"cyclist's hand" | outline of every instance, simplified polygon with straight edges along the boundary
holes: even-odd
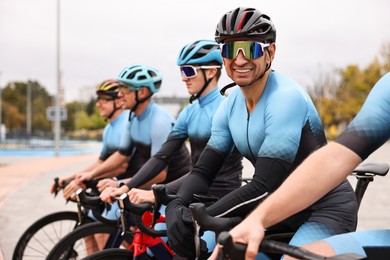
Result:
[[[131,202],[136,204],[147,203],[155,203],[155,198],[152,190],[146,190],[134,188],[128,192],[129,198]]]
[[[51,193],[55,193],[59,191],[64,185],[65,183],[69,183],[72,179],[73,180],[75,176],[73,175],[69,175],[71,176],[67,176],[59,178],[57,182],[53,182],[53,183],[50,190]]]
[[[258,254],[259,245],[264,237],[265,229],[258,218],[254,215],[249,215],[246,219],[236,226],[229,232],[232,237],[234,242],[238,242],[243,244],[247,244],[247,248],[245,256],[245,260],[254,260]],[[216,247],[210,259],[216,259],[217,253],[217,247]]]
[[[169,244],[176,254],[191,259],[195,259],[194,229],[191,216],[188,207],[185,206],[182,200],[179,198],[172,201],[167,205],[166,212],[166,220],[167,232]]]
[[[110,204],[114,203],[114,202],[113,198],[118,197],[127,192],[128,191],[128,187],[125,185],[120,188],[108,187],[105,189],[103,191],[100,195],[100,198],[103,202],[112,203]]]
[[[109,178],[105,178],[107,179],[100,180],[96,186],[101,194],[102,191],[108,187],[112,187],[117,188],[118,186],[118,182],[115,180]]]
[[[81,187],[73,180],[63,189],[63,197],[67,200],[71,199],[72,195]]]
[[[85,181],[89,181],[93,180],[93,172],[88,171],[86,172],[79,173],[77,174],[75,179],[77,184],[82,187],[85,188],[86,188],[85,184],[84,183]]]

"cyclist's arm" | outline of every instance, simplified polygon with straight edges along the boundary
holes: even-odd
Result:
[[[118,150],[97,167],[92,170],[91,173],[91,177],[94,179],[103,178],[114,177],[116,173],[115,170],[117,169],[123,164],[127,162],[129,158],[129,156],[121,154]]]
[[[138,172],[132,177],[130,181],[126,183],[126,184],[129,189],[147,186],[151,183],[157,181],[157,183],[164,181],[167,173],[167,167],[170,161],[172,156],[176,151],[180,149],[186,138],[178,138],[174,136],[170,135],[167,140],[162,146],[160,150],[144,164]],[[154,179],[155,177],[159,177],[158,179]]]
[[[247,251],[247,255],[248,259],[254,259],[258,252],[258,246],[263,238],[265,229],[306,208],[324,195],[330,190],[340,184],[348,175],[362,160],[357,154],[344,146],[337,143],[330,143],[309,156],[286,180],[279,188],[266,199],[242,222],[230,231],[234,241],[248,244]]]

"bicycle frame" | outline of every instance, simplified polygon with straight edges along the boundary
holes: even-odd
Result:
[[[130,250],[134,252],[134,259],[141,259],[147,252],[148,247],[152,252],[155,255],[156,259],[171,259],[175,255],[173,251],[166,243],[161,237],[154,237],[144,233],[137,227],[134,236],[133,243],[129,247]],[[142,222],[147,226],[151,226],[153,219],[153,214],[150,212],[145,212],[142,217]],[[165,223],[165,216],[160,216],[155,223]]]

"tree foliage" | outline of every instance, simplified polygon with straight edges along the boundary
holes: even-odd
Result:
[[[349,122],[356,116],[372,88],[379,79],[390,70],[390,44],[383,46],[380,58],[374,58],[372,62],[365,68],[361,68],[357,65],[350,65],[345,68],[332,71],[327,74],[323,72],[318,77],[313,85],[309,90],[309,92],[320,114],[324,126],[326,130],[332,129],[333,135],[338,135]],[[338,128],[338,132],[333,130]],[[331,138],[334,136],[328,136]]]

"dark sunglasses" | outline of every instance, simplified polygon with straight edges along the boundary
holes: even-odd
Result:
[[[98,97],[96,102],[101,104],[105,104],[109,102],[110,101],[116,100],[114,98],[110,98]]]
[[[207,69],[216,68],[220,68],[222,67],[218,65],[202,66],[185,65],[181,66],[180,65],[180,70],[183,75],[187,78],[193,78],[197,76],[197,69]]]
[[[269,43],[265,43],[249,41],[234,41],[236,42],[231,42],[223,43],[221,46],[221,56],[227,59],[235,59],[237,56],[240,50],[241,50],[243,54],[246,59],[256,59],[262,57],[264,53],[264,48],[265,48],[271,45]]]

